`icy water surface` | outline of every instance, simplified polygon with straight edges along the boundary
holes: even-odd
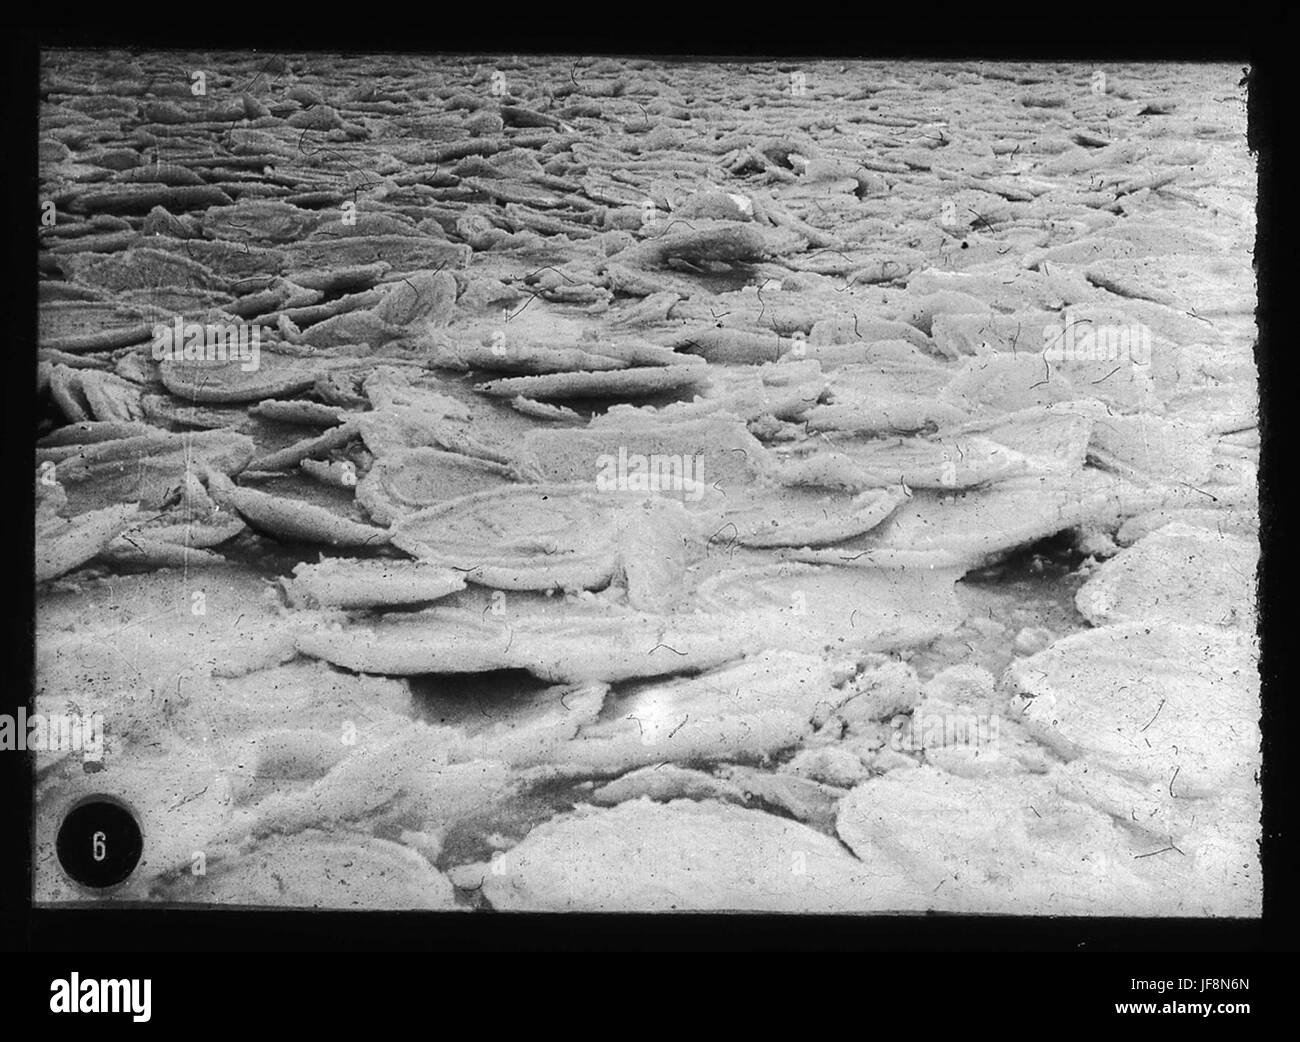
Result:
[[[37,899],[411,909],[897,912],[1223,916],[1259,912],[1254,566],[1257,559],[1254,184],[1240,69],[1211,65],[660,61],[562,57],[48,53],[41,80],[37,493],[37,707],[52,720],[103,722],[103,750],[38,750]],[[98,888],[57,852],[70,809],[90,796],[131,807],[144,841],[126,876]]]

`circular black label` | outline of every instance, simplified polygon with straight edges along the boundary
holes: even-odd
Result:
[[[58,860],[69,877],[86,887],[103,888],[114,886],[129,877],[139,862],[143,849],[143,838],[139,825],[131,811],[119,801],[107,796],[94,796],[80,802],[67,813],[59,830],[56,846]]]

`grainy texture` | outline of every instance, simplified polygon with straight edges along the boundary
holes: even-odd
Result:
[[[51,719],[100,719],[103,747],[38,750],[36,897],[54,903],[91,897],[59,868],[54,839],[68,806],[93,790],[133,807],[147,842],[130,878],[100,899],[331,907],[1247,916],[1261,911],[1254,574],[1257,561],[1254,186],[1239,68],[1213,65],[687,62],[612,59],[49,52],[41,70],[37,508],[37,708]]]

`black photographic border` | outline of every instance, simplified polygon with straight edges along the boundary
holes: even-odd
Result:
[[[1202,920],[923,916],[623,915],[289,912],[277,910],[128,907],[33,909],[30,904],[31,780],[27,756],[0,756],[0,944],[36,951],[509,950],[959,950],[1254,951],[1291,949],[1295,916],[1294,714],[1282,564],[1287,555],[1281,511],[1285,428],[1296,409],[1283,398],[1293,383],[1294,357],[1278,302],[1291,237],[1289,127],[1283,127],[1290,40],[1281,4],[1239,4],[1210,16],[1168,9],[1144,15],[1130,2],[1112,27],[1093,8],[1037,6],[1029,15],[977,12],[969,5],[932,4],[910,17],[887,16],[878,5],[855,5],[856,12],[752,8],[712,16],[672,11],[620,12],[529,21],[495,10],[473,25],[455,24],[438,8],[440,25],[424,29],[401,13],[385,22],[323,11],[308,24],[250,30],[244,14],[229,24],[183,27],[175,9],[153,20],[134,13],[111,25],[90,26],[81,20],[15,28],[7,34],[8,223],[9,298],[4,420],[6,461],[17,531],[10,527],[9,601],[5,627],[4,712],[26,702],[33,688],[34,605],[31,458],[35,329],[34,287],[36,151],[36,80],[38,52],[45,47],[247,48],[251,41],[286,40],[285,51],[429,51],[755,57],[1231,61],[1250,69],[1250,145],[1258,160],[1258,370],[1260,394],[1261,644],[1265,894],[1262,920]]]

